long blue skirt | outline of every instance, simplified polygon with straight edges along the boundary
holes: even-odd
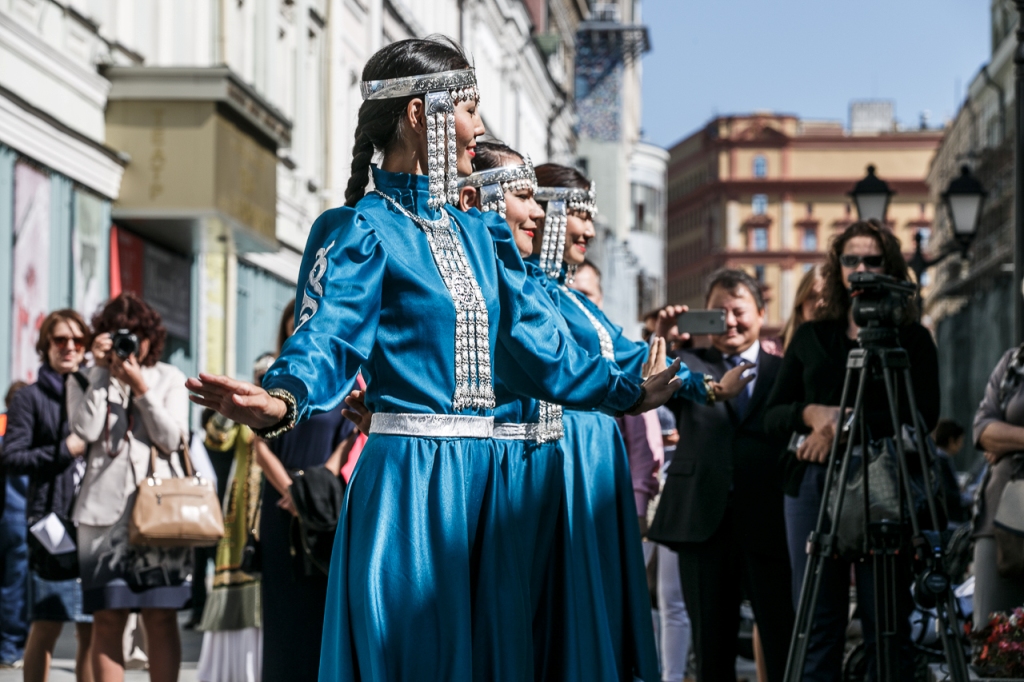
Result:
[[[654,640],[651,608],[627,453],[615,420],[601,413],[567,411],[564,416],[565,475],[569,529],[569,590],[572,607],[566,632],[566,644],[569,649],[564,679],[568,681],[605,682],[631,682],[636,678],[649,682],[657,682],[660,678]]]
[[[494,440],[485,439],[416,438],[374,434],[369,437],[350,482],[336,537],[329,578],[320,669],[321,682],[475,681],[524,682],[532,679],[531,627],[528,583],[517,562],[518,534],[514,528],[501,453]]]
[[[496,441],[506,466],[513,523],[518,535],[518,564],[524,576],[528,578],[533,637],[534,680],[541,682],[545,680],[561,681],[564,667],[564,637],[568,607],[565,584],[566,568],[565,540],[567,533],[564,480],[564,456],[559,442],[539,444],[528,441]]]

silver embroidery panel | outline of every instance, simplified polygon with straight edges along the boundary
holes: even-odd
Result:
[[[559,287],[571,301],[575,303],[585,315],[593,327],[598,336],[602,358],[614,362],[615,360],[615,355],[613,342],[610,333],[581,301],[564,285],[559,285]]]
[[[321,280],[326,273],[328,265],[327,255],[336,243],[333,241],[328,245],[317,250],[314,265],[308,276],[308,285],[317,296],[323,296],[324,291]],[[304,291],[298,324],[296,330],[300,328],[317,313],[319,306],[318,301],[310,296],[308,292]]]
[[[410,212],[396,201],[382,192],[375,192],[419,226],[425,235],[436,267],[452,299],[456,314],[455,343],[455,391],[452,401],[454,410],[473,409],[493,409],[495,405],[492,381],[489,330],[489,317],[482,291],[469,264],[448,213],[442,210],[442,217],[438,220],[427,220]]]

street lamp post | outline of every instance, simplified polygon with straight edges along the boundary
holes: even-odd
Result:
[[[928,259],[924,256],[922,248],[923,235],[920,229],[915,235],[916,250],[907,265],[915,272],[919,286],[924,272],[929,268],[939,263],[952,254],[959,252],[962,257],[966,257],[967,251],[978,229],[978,223],[987,193],[981,184],[971,172],[968,166],[963,165],[959,176],[952,180],[941,197],[948,213],[954,239],[936,257]]]
[[[887,210],[890,200],[894,193],[886,182],[877,177],[875,165],[868,165],[867,170],[867,176],[858,182],[849,194],[853,199],[857,209],[859,220],[864,221],[874,220],[881,225],[885,225]]]
[[[1020,345],[1024,340],[1024,299],[1019,288],[1024,280],[1024,126],[1024,70],[1024,0],[1014,0],[1019,16],[1016,35],[1017,43],[1014,55],[1016,116],[1015,166],[1014,239],[1014,278],[1011,297],[1014,302],[1014,311],[1013,328],[1014,344]]]

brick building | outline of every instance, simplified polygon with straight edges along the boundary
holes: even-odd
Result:
[[[803,120],[793,115],[766,113],[718,117],[671,148],[669,161],[666,272],[668,301],[703,308],[704,279],[715,269],[726,266],[744,267],[764,284],[768,303],[765,335],[775,334],[784,324],[802,273],[814,264],[822,261],[831,236],[856,219],[856,210],[847,194],[871,164],[896,193],[889,207],[888,220],[909,253],[913,251],[913,237],[917,230],[930,231],[934,214],[925,177],[942,135],[942,130],[897,130],[890,115],[879,115],[879,102],[853,104],[851,133],[838,121]]]

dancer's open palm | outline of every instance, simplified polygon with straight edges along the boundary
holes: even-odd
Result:
[[[211,408],[236,422],[255,428],[265,428],[278,423],[283,419],[287,411],[287,406],[282,400],[270,396],[267,391],[250,383],[233,379],[225,376],[205,374],[201,373],[198,378],[189,378],[186,383],[192,402]]]
[[[668,368],[650,375],[643,383],[645,394],[643,401],[632,413],[639,414],[663,405],[679,388],[682,382],[676,375],[681,365],[681,361],[677,358]]]

